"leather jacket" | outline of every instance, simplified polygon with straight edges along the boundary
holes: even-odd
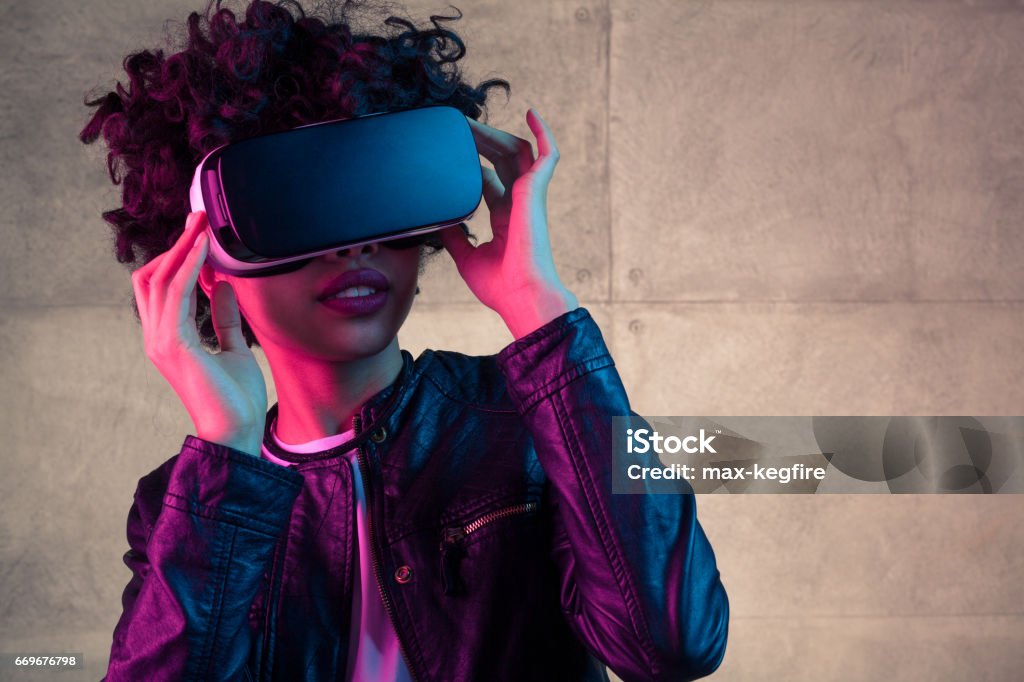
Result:
[[[375,577],[410,671],[417,681],[522,680],[607,680],[605,664],[624,680],[690,680],[714,672],[725,653],[729,607],[710,544],[696,519],[695,494],[611,494],[611,416],[634,414],[600,330],[586,309],[577,307],[488,357],[427,349],[416,360],[405,350],[399,378],[365,403],[354,418],[355,438],[330,450],[305,456],[287,467],[188,434],[179,453],[140,480],[128,518],[126,564],[133,574],[122,595],[123,613],[114,630],[108,680],[200,679],[324,681],[342,679],[346,666],[355,554],[352,470],[341,454],[355,446],[365,486]],[[266,440],[277,407],[268,412]]]

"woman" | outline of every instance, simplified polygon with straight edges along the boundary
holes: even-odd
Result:
[[[386,36],[354,33],[350,6],[326,21],[307,16],[299,5],[255,1],[240,22],[218,2],[213,16],[189,15],[187,47],[171,56],[142,50],[124,61],[132,86],[88,103],[100,107],[80,137],[87,143],[104,134],[112,180],[124,183],[124,207],[103,214],[115,228],[118,260],[138,264],[131,277],[147,355],[180,396],[196,427],[177,454],[140,481],[128,521],[127,565],[132,571],[112,647],[107,679],[606,680],[605,664],[625,680],[692,679],[713,672],[724,654],[729,607],[710,546],[696,519],[693,495],[611,495],[611,417],[632,412],[599,328],[557,276],[549,245],[545,195],[559,155],[549,127],[532,109],[526,118],[538,146],[478,122],[489,87],[509,87],[503,80],[468,86],[454,67],[465,47],[435,16],[430,30],[393,17],[385,23],[405,30]],[[196,162],[220,144],[304,124],[429,103],[455,106],[469,117],[477,147],[496,169],[481,168],[494,239],[475,247],[458,226],[409,249],[380,242],[319,255],[297,270],[265,277],[235,278],[207,265],[206,216],[187,212],[187,188]],[[416,359],[398,346],[397,334],[411,308],[424,258],[444,248],[477,298],[501,316],[516,340],[494,356],[427,350]],[[370,293],[341,278],[356,271],[371,277],[379,304],[369,313],[329,303],[330,298]],[[279,400],[268,411],[266,387],[250,346],[264,349]]]

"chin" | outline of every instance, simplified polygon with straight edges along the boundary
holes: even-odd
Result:
[[[397,332],[383,329],[375,329],[371,330],[363,330],[356,334],[341,332],[335,335],[329,335],[319,339],[317,344],[322,351],[338,359],[353,359],[371,357],[384,351],[394,340]]]

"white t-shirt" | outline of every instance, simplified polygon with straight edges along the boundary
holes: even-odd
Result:
[[[354,501],[356,508],[356,552],[359,559],[359,570],[354,572],[354,587],[348,662],[344,679],[349,682],[411,682],[411,676],[400,651],[399,641],[385,608],[376,584],[369,547],[369,532],[366,520],[366,501],[361,474],[356,457],[356,448],[344,454],[353,471]],[[299,444],[284,443],[275,434],[276,419],[270,426],[270,432],[276,444],[286,451],[303,454],[322,452],[354,438],[354,430]],[[262,451],[264,459],[285,466],[291,463],[274,456],[263,444]]]

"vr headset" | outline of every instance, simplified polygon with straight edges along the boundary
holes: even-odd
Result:
[[[208,153],[196,168],[190,191],[191,210],[205,210],[211,227],[207,261],[218,271],[241,277],[269,276],[299,269],[315,257],[332,251],[378,241],[392,248],[408,248],[427,242],[437,230],[469,220],[483,198],[480,157],[467,118],[458,109],[438,105],[311,124],[224,145]]]

